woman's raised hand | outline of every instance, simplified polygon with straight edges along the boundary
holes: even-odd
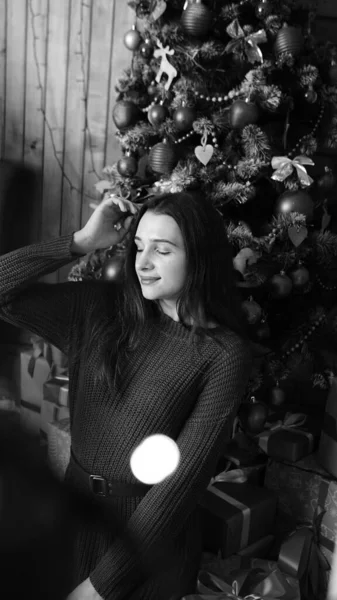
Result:
[[[93,251],[97,249],[104,249],[117,244],[121,242],[129,230],[132,220],[139,210],[139,207],[130,201],[112,194],[108,194],[101,202],[94,211],[84,227],[74,234],[72,251],[76,253],[81,253],[85,254]]]

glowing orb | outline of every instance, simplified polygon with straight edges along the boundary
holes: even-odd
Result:
[[[162,481],[176,470],[180,460],[180,452],[176,443],[170,438],[161,434],[155,434],[145,439],[134,451],[131,456],[130,463],[131,469],[136,478],[143,483],[151,485]]]

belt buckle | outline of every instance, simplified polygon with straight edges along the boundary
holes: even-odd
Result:
[[[90,475],[89,478],[89,483],[91,491],[96,495],[100,496],[105,497],[108,495],[108,486],[107,481],[104,477],[97,475]]]

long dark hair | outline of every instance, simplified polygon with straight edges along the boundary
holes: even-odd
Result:
[[[107,311],[114,309],[114,315],[109,321],[109,326],[93,311],[91,315],[86,344],[99,348],[101,359],[101,367],[96,375],[108,381],[111,388],[115,390],[119,383],[123,366],[130,353],[136,349],[146,322],[157,317],[161,310],[158,302],[148,300],[143,297],[139,281],[135,269],[136,246],[134,240],[138,224],[145,213],[149,210],[155,214],[169,215],[175,220],[180,229],[184,242],[187,259],[187,277],[177,302],[177,312],[181,323],[185,325],[188,316],[192,316],[196,301],[203,307],[206,319],[210,319],[241,336],[246,337],[244,321],[236,292],[231,248],[229,244],[223,220],[210,201],[194,193],[186,192],[164,194],[148,199],[142,206],[129,231],[122,283],[116,295],[116,286],[108,283],[104,286]],[[192,326],[192,332],[215,339],[215,333],[196,321]]]

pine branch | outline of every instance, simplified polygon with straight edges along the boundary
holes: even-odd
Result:
[[[139,149],[139,147],[145,147],[151,145],[151,140],[156,134],[155,130],[151,124],[144,121],[137,124],[133,127],[122,133],[118,133],[116,134],[120,142],[122,148],[126,150],[130,150],[132,152],[137,152]]]
[[[213,202],[217,205],[221,206],[230,202],[234,202],[240,204],[244,204],[250,199],[251,195],[250,191],[245,184],[237,183],[239,182],[231,183],[218,182],[214,186],[213,190],[211,192],[210,197]]]
[[[315,259],[317,264],[324,265],[328,265],[332,263],[337,257],[337,235],[336,235],[329,231],[323,232],[315,232],[312,234],[313,250]]]
[[[256,160],[262,163],[266,164],[270,163],[271,157],[271,150],[268,138],[266,134],[256,125],[248,125],[243,129],[242,136],[242,140],[245,154],[248,159]]]

